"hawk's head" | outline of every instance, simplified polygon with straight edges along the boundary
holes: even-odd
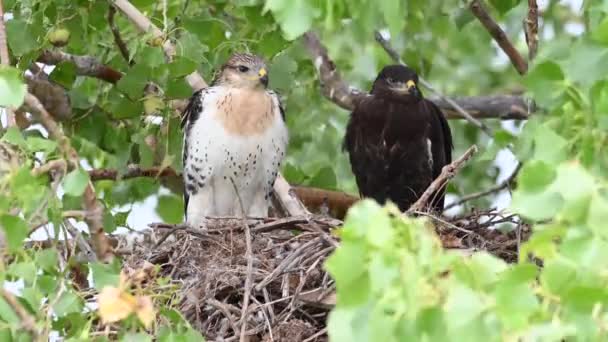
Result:
[[[377,77],[372,87],[371,93],[377,95],[397,100],[416,101],[421,99],[422,97],[421,93],[418,87],[418,77],[414,70],[408,67],[401,65],[390,65],[383,68]]]
[[[255,89],[256,88],[266,88],[269,80],[265,62],[259,57],[255,55],[244,53],[237,53],[232,55],[222,67],[219,73],[214,80],[214,84],[226,85],[231,87]]]

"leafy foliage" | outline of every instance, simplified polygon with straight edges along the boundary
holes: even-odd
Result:
[[[5,24],[12,66],[0,66],[0,106],[21,107],[26,89],[24,74],[44,50],[91,56],[122,74],[119,81],[83,75],[76,64],[66,60],[56,65],[47,78],[65,89],[73,115],[61,123],[69,141],[53,141],[35,127],[26,130],[10,129],[2,132],[0,142],[9,152],[0,164],[0,223],[7,247],[0,269],[3,285],[16,284],[15,297],[34,322],[33,330],[43,337],[54,331],[67,340],[93,339],[94,326],[103,316],[90,303],[90,293],[120,294],[104,304],[105,322],[116,322],[116,338],[125,340],[196,341],[202,339],[173,308],[172,287],[163,279],[155,279],[148,289],[125,286],[118,262],[107,264],[83,261],[57,241],[69,227],[64,221],[70,215],[81,219],[84,190],[91,181],[86,168],[114,168],[122,175],[130,164],[181,169],[181,131],[172,100],[184,100],[192,93],[183,77],[196,70],[210,80],[217,67],[234,51],[251,50],[269,59],[271,85],[285,100],[291,141],[283,173],[291,183],[357,193],[346,157],[339,149],[348,114],[321,96],[315,70],[298,37],[308,29],[316,29],[347,82],[367,90],[380,67],[392,61],[372,39],[375,29],[386,29],[402,58],[445,94],[461,96],[525,91],[541,109],[526,122],[509,125],[494,119],[486,121],[497,133],[492,140],[464,121],[450,121],[458,154],[475,142],[485,150],[482,156],[465,168],[451,184],[449,190],[455,196],[484,189],[497,182],[496,154],[508,147],[523,164],[509,209],[525,217],[533,227],[532,238],[521,246],[520,261],[511,266],[483,252],[467,258],[444,251],[424,220],[395,217],[394,207],[381,208],[370,202],[361,203],[351,211],[341,233],[342,244],[326,264],[337,284],[338,303],[328,325],[332,340],[516,340],[520,338],[547,340],[604,340],[606,315],[606,223],[608,219],[608,67],[607,58],[608,1],[586,0],[582,9],[572,9],[564,2],[550,1],[543,10],[540,50],[527,75],[521,78],[492,43],[490,35],[474,20],[463,1],[264,0],[132,1],[176,46],[176,56],[169,62],[165,61],[161,40],[140,34],[126,18],[117,12],[113,21],[126,46],[128,61],[120,54],[108,20],[111,1],[30,0],[2,2],[10,18]],[[157,212],[166,222],[180,222],[183,208],[179,187],[151,178],[94,181],[96,193],[102,204],[104,229],[108,232],[127,225],[131,205],[157,195]],[[518,0],[491,1],[488,8],[520,51],[525,50],[520,21],[526,16],[527,2]],[[7,300],[0,297],[0,340],[25,340],[33,332],[23,329],[23,318]],[[71,171],[33,172],[34,168],[64,157],[62,147],[69,143],[77,152],[82,164]],[[23,249],[24,242],[41,224],[52,226],[50,249]],[[92,272],[91,288],[82,288],[79,280]],[[476,206],[489,206],[492,197],[471,202]],[[152,81],[161,91],[152,94],[144,88]],[[155,309],[156,323],[151,323],[150,301]]]

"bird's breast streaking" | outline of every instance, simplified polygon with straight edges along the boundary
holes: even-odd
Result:
[[[200,218],[207,216],[241,216],[241,203],[247,216],[258,217],[267,216],[270,194],[286,149],[288,136],[277,95],[270,91],[262,90],[237,89],[221,86],[215,86],[204,90],[199,99],[201,111],[187,127],[184,159],[185,189],[188,194],[187,220],[196,224]],[[236,186],[238,196],[234,195]]]

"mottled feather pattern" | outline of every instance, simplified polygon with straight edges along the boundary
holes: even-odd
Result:
[[[240,215],[240,203],[234,192],[236,186],[248,216],[266,216],[272,188],[285,153],[288,137],[284,119],[284,114],[277,95],[272,91],[247,92],[247,96],[260,96],[259,101],[253,102],[269,108],[242,108],[252,102],[239,102],[234,99],[245,99],[245,90],[234,89],[220,85],[207,88],[193,95],[185,111],[184,136],[184,172],[186,220],[197,224],[202,216]],[[241,126],[231,126],[227,120],[240,120],[251,130],[244,130]],[[258,126],[247,126],[251,122],[257,123],[261,120],[268,120],[260,131]],[[255,116],[256,120],[247,121],[250,116]],[[242,128],[234,132],[234,127]],[[196,204],[191,203],[196,198]]]

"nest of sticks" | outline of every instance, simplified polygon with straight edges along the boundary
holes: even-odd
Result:
[[[232,218],[215,219],[206,233],[181,225],[156,224],[144,234],[145,238],[129,242],[128,246],[116,246],[126,254],[125,268],[136,269],[142,267],[142,262],[160,265],[160,276],[169,277],[180,289],[177,295],[178,308],[190,323],[210,341],[239,341],[242,334],[249,341],[327,341],[326,319],[335,302],[335,289],[333,281],[323,268],[323,263],[340,243],[331,231],[343,223],[339,220],[327,217],[315,217],[308,219],[291,217],[248,221],[247,226],[243,220]],[[519,244],[529,236],[529,227],[521,222],[518,217],[493,210],[475,211],[456,218],[432,218],[445,248],[458,249],[467,254],[479,250],[485,250],[510,262],[517,260]],[[504,232],[505,225],[511,226]]]

